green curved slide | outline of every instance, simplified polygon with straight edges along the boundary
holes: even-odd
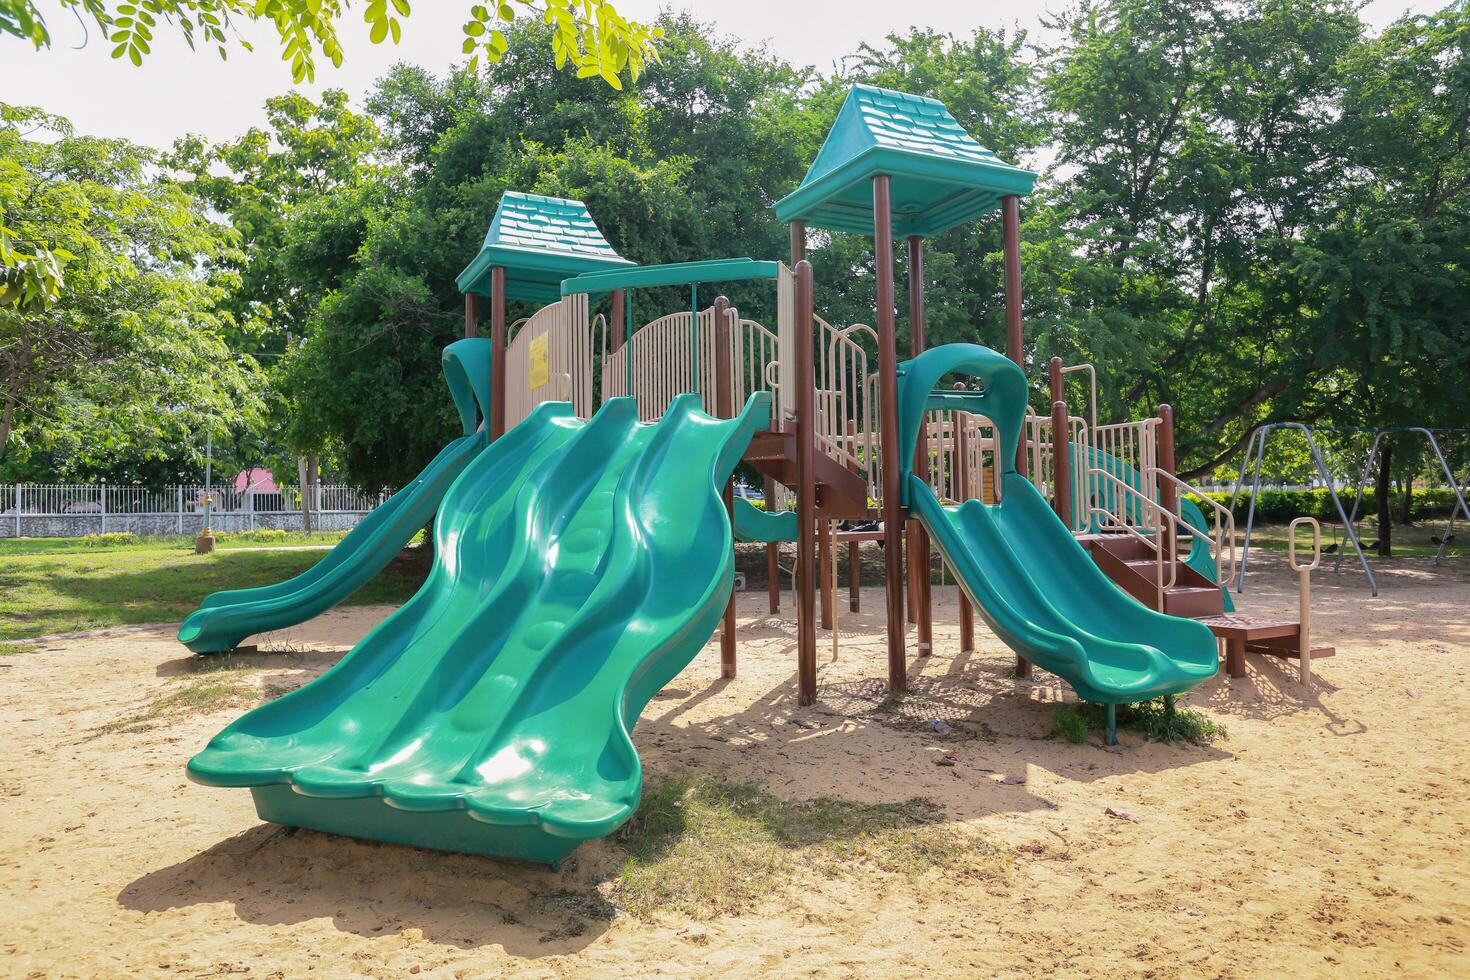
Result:
[[[331,608],[373,577],[428,523],[452,482],[486,444],[484,425],[476,426],[478,404],[482,418],[489,406],[490,340],[471,337],[446,346],[442,356],[444,375],[460,417],[464,434],[446,445],[413,481],[368,514],[324,557],[297,577],[269,586],[212,593],[182,623],[178,637],[192,652],[204,654],[231,650],[248,636],[301,623]]]
[[[1031,483],[1014,470],[1015,451],[1026,407],[1026,380],[1018,366],[995,351],[975,345],[957,344],[934,348],[900,366],[899,407],[905,502],[912,516],[921,521],[986,622],[1007,645],[1037,665],[1065,679],[1083,699],[1114,705],[1184,692],[1217,672],[1217,645],[1212,633],[1199,623],[1149,610],[1120,590],[1095,564]],[[986,415],[997,425],[1001,459],[1006,461],[999,504],[987,505],[975,499],[956,507],[944,507],[911,468],[918,429],[928,409],[957,408]],[[937,382],[950,372],[981,378],[983,394],[932,391]]]
[[[716,629],[733,587],[732,529],[720,493],[750,438],[769,419],[769,393],[760,392],[734,420],[716,420],[699,411],[697,395],[678,396],[658,423],[639,424],[633,399],[611,399],[586,423],[564,403],[546,403],[470,462],[445,495],[435,523],[436,563],[423,588],[322,677],[237,719],[188,763],[189,777],[206,785],[251,788],[262,819],[366,838],[556,863],[581,841],[611,833],[634,812],[641,789],[641,766],[629,733],[648,700],[692,660]]]
[[[795,510],[771,513],[756,507],[744,498],[737,497],[734,501],[734,528],[736,541],[769,543],[778,542],[795,542],[797,538],[797,516]]]

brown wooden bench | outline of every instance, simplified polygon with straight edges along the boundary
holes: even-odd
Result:
[[[1248,651],[1286,659],[1301,659],[1299,622],[1264,618],[1235,613],[1216,615],[1197,619],[1226,643],[1226,657],[1223,665],[1231,678],[1239,678],[1245,676],[1245,655]],[[1313,647],[1310,652],[1311,660],[1335,655],[1335,647]]]

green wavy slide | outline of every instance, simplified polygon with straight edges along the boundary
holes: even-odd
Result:
[[[429,522],[450,484],[486,445],[485,426],[477,423],[477,405],[482,420],[489,405],[490,340],[474,338],[458,341],[445,348],[442,359],[445,378],[461,420],[464,435],[447,444],[414,480],[365,516],[324,558],[301,574],[272,586],[216,592],[206,597],[182,624],[177,638],[192,652],[204,654],[232,650],[249,636],[293,625],[314,617],[337,604],[376,575]]]
[[[900,366],[899,406],[905,501],[913,517],[921,521],[984,619],[1007,645],[1037,665],[1061,677],[1084,699],[1114,705],[1185,692],[1217,672],[1217,645],[1212,633],[1200,623],[1152,611],[1125,594],[1098,568],[1033,485],[1014,470],[1015,451],[1026,407],[1026,380],[1019,367],[999,353],[977,345],[957,344],[934,348]],[[956,507],[944,507],[911,468],[918,429],[927,410],[957,408],[985,415],[996,424],[1005,471],[1001,476],[1001,502],[991,506],[974,499]],[[933,390],[942,377],[952,373],[980,378],[985,390],[980,394]]]
[[[720,493],[751,437],[769,418],[769,393],[760,392],[734,420],[716,420],[699,411],[697,395],[678,396],[658,423],[639,424],[633,399],[611,399],[586,423],[565,403],[545,403],[471,462],[446,493],[435,524],[436,563],[423,588],[319,679],[239,718],[188,763],[189,777],[208,786],[251,787],[258,814],[265,820],[372,839],[556,863],[583,840],[609,834],[632,815],[641,793],[641,765],[629,734],[646,702],[694,658],[718,624],[733,587],[732,529]]]

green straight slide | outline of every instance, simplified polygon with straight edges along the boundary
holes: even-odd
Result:
[[[1014,470],[1015,452],[1026,407],[1026,380],[1020,368],[999,353],[974,344],[940,346],[900,365],[899,406],[905,501],[912,516],[922,523],[987,623],[1017,653],[1068,682],[1082,698],[1110,705],[1181,693],[1214,676],[1217,670],[1217,646],[1211,631],[1199,623],[1150,610],[1119,589],[1095,564],[1031,483]],[[990,506],[973,499],[957,507],[944,507],[912,469],[917,434],[926,410],[950,408],[982,413],[996,424],[1002,463],[1001,503]],[[939,380],[951,372],[978,377],[985,387],[982,394],[932,391]]]
[[[230,651],[248,636],[297,624],[328,610],[372,578],[429,522],[450,484],[486,444],[484,424],[476,425],[476,404],[484,417],[489,405],[490,340],[477,338],[457,341],[443,351],[443,372],[461,419],[464,435],[448,443],[414,480],[368,514],[321,560],[296,577],[270,586],[212,593],[182,623],[178,639],[193,652],[203,654]]]
[[[372,839],[556,863],[583,840],[609,834],[632,815],[641,792],[641,766],[629,734],[646,702],[694,658],[718,624],[733,587],[732,529],[720,493],[750,438],[769,419],[769,393],[760,392],[734,420],[716,420],[699,411],[697,395],[680,395],[657,424],[639,424],[633,399],[611,399],[586,423],[565,403],[545,403],[471,462],[446,493],[435,523],[435,566],[422,589],[320,678],[248,713],[222,731],[188,764],[189,777],[208,786],[250,787],[261,819]]]

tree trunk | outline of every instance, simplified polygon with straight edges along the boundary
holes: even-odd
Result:
[[[1406,527],[1412,525],[1413,478],[1411,477],[1403,481],[1400,515],[1399,524]]]
[[[312,510],[311,467],[310,462],[306,456],[298,457],[298,487],[300,495],[300,507],[302,518],[302,529],[304,533],[309,534],[313,531]]]
[[[1375,488],[1378,522],[1378,547],[1377,552],[1380,557],[1391,557],[1392,515],[1391,473],[1392,455],[1392,442],[1385,439],[1379,458],[1379,465]]]

